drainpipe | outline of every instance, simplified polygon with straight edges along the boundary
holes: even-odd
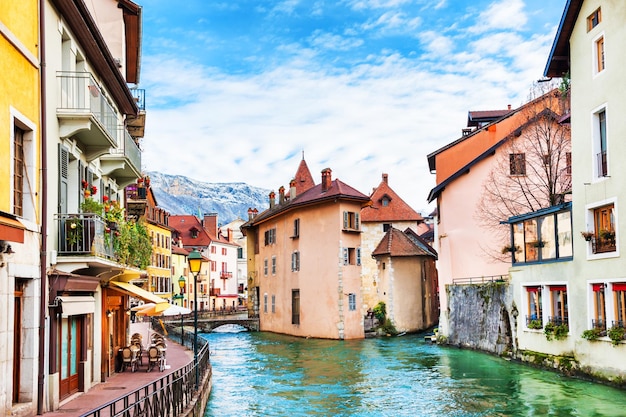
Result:
[[[45,37],[45,0],[39,0],[39,56],[40,78],[40,130],[41,146],[41,188],[40,192],[41,204],[41,239],[40,262],[40,306],[39,329],[39,351],[38,374],[37,401],[37,415],[43,415],[45,368],[46,347],[45,338],[45,329],[47,302],[46,298],[47,288],[47,205],[48,198],[47,185],[47,145],[46,76]]]

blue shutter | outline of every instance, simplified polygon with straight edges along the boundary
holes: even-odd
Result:
[[[361,249],[359,246],[356,250],[356,257],[357,257],[356,261],[357,265],[361,266]]]

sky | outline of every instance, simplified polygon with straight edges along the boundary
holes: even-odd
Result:
[[[142,66],[139,87],[146,90],[146,130],[141,145],[143,170],[183,176],[209,183],[242,182],[276,192],[280,186],[288,187],[303,156],[317,184],[321,179],[321,170],[331,168],[333,177],[368,195],[381,183],[383,173],[388,174],[390,187],[417,212],[428,215],[435,207],[427,202],[428,193],[435,185],[435,176],[428,168],[427,155],[458,139],[467,123],[468,111],[516,108],[526,102],[533,83],[541,79],[566,0],[184,0],[136,0],[143,8]]]

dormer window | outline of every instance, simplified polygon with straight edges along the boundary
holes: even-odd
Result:
[[[388,206],[390,201],[388,197],[383,197],[382,201],[381,202],[383,207],[387,207]]]
[[[198,238],[198,230],[194,229],[192,229],[191,232],[191,237],[195,239],[196,238]]]

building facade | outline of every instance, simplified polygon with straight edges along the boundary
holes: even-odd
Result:
[[[0,177],[4,179],[0,184],[0,306],[0,339],[3,347],[0,351],[0,415],[8,415],[18,411],[33,415],[37,410],[38,387],[37,381],[42,363],[40,359],[43,349],[39,332],[42,308],[40,300],[43,292],[41,276],[41,245],[40,241],[42,189],[41,184],[41,156],[40,85],[39,72],[41,68],[38,9],[38,1],[2,2],[0,6],[0,70],[3,74],[0,84]]]
[[[448,334],[448,310],[446,286],[454,284],[482,283],[507,279],[511,261],[511,247],[509,229],[499,223],[516,213],[520,214],[552,205],[553,198],[564,201],[571,186],[569,127],[561,121],[567,106],[557,90],[549,90],[519,108],[487,112],[470,112],[467,129],[463,129],[461,138],[428,155],[429,166],[436,174],[436,187],[429,193],[429,202],[437,201],[434,243],[438,256],[440,309],[439,332],[444,336]],[[516,248],[529,256],[538,250]]]
[[[269,196],[269,209],[256,215],[252,214],[251,219],[241,227],[248,240],[248,258],[254,257],[252,268],[248,270],[250,300],[259,304],[252,309],[258,309],[261,330],[297,336],[336,339],[356,339],[364,337],[361,288],[361,227],[360,216],[361,208],[370,201],[367,196],[337,179],[333,180],[331,169],[322,170],[321,184],[311,186],[314,182],[303,159],[287,193],[280,187],[277,201],[274,191]]]

